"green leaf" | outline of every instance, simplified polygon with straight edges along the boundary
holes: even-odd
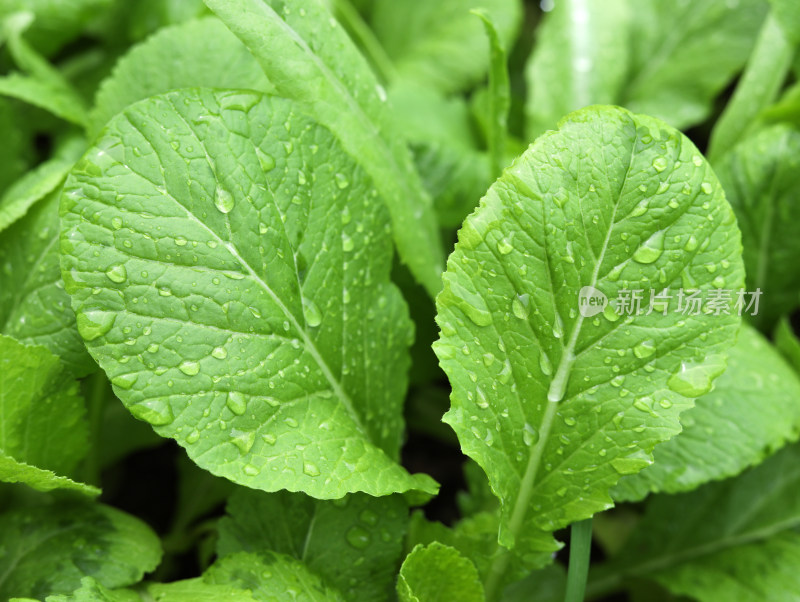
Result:
[[[65,371],[57,358],[43,347],[26,346],[9,337],[0,335],[0,414],[3,418],[3,427],[0,431],[0,481],[25,483],[41,491],[62,488],[77,490],[89,495],[96,495],[100,492],[93,487],[72,481],[64,476],[72,473],[87,451],[88,430],[85,418],[85,407],[76,382]]]
[[[490,66],[489,79],[487,121],[489,128],[488,140],[489,152],[492,161],[494,178],[498,178],[505,166],[505,154],[508,129],[508,115],[511,103],[511,95],[506,53],[495,24],[487,13],[480,11],[471,11],[482,21],[489,43]]]
[[[62,199],[62,270],[87,347],[115,385],[115,392],[135,416],[151,423],[161,436],[176,438],[199,466],[240,484],[269,491],[287,489],[329,499],[357,490],[379,495],[414,489],[435,492],[434,482],[425,475],[411,476],[396,462],[402,435],[402,409],[411,330],[404,301],[389,280],[391,254],[388,218],[368,179],[326,129],[295,113],[291,102],[246,91],[196,91],[173,92],[138,103],[114,119],[69,178]]]
[[[6,18],[2,24],[10,52],[16,63],[27,75],[15,72],[0,78],[0,93],[24,101],[48,111],[54,115],[81,126],[86,123],[86,110],[80,97],[63,75],[34,50],[22,36],[22,32],[27,28],[32,17],[31,13],[22,13]]]
[[[63,157],[57,156],[43,163],[34,169],[28,172],[7,189],[0,200],[0,231],[4,230],[24,215],[37,202],[54,191],[61,185],[83,149]]]
[[[253,53],[280,95],[293,100],[297,108],[309,114],[337,136],[346,152],[357,159],[372,179],[392,218],[393,233],[400,257],[432,296],[440,290],[443,265],[443,251],[432,205],[415,171],[399,125],[394,119],[386,102],[387,96],[363,58],[338,24],[329,14],[320,0],[302,0],[289,6],[278,0],[206,0],[207,4]]]
[[[122,587],[138,582],[146,572],[152,571],[158,564],[161,554],[158,538],[145,524],[133,517],[110,507],[91,503],[78,503],[62,500],[56,505],[25,507],[0,514],[0,530],[3,534],[3,545],[0,550],[0,595],[3,600],[13,596],[30,596],[42,599],[49,594],[70,594],[81,585],[81,577],[93,577],[106,588]]]
[[[529,91],[526,103],[526,134],[532,140],[546,130],[554,128],[561,117],[570,112],[592,104],[610,104],[618,101],[628,71],[630,48],[625,41],[630,31],[630,0],[613,0],[605,2],[594,2],[583,0],[566,0],[555,3],[552,11],[546,15],[538,31],[537,42],[524,71]]]
[[[796,335],[789,321],[785,317],[780,320],[776,329],[774,337],[775,343],[778,349],[784,357],[799,375],[800,373],[800,340]]]
[[[763,109],[774,102],[790,71],[794,50],[772,12],[764,21],[753,52],[748,61],[744,73],[737,84],[736,90],[715,125],[710,138],[708,155],[712,162],[716,164],[718,158],[734,146],[753,125],[756,118]]]
[[[268,494],[238,490],[230,499],[227,509],[228,516],[219,522],[218,554],[223,557],[240,551],[264,554],[271,552],[288,555],[304,563],[308,570],[339,591],[348,600],[378,600],[386,598],[393,587],[407,521],[407,507],[401,496],[374,498],[361,494],[355,494],[337,501],[318,501],[299,494],[282,493]]]
[[[133,47],[117,64],[112,75],[102,83],[97,93],[95,106],[90,115],[90,132],[94,137],[112,117],[136,101],[158,94],[181,88],[195,87],[238,88],[270,92],[272,87],[257,62],[240,40],[215,18],[206,18],[163,29],[142,43]],[[174,61],[174,57],[181,57],[180,61]],[[169,70],[163,67],[169,63]]]
[[[292,596],[292,600],[299,602],[344,602],[345,598],[338,592],[325,585],[318,577],[309,571],[304,562],[283,554],[267,553],[260,555],[241,553],[221,559],[204,574],[204,581],[216,584],[231,585],[251,591],[254,600],[261,602],[275,602],[286,599],[287,594]]]
[[[800,436],[800,380],[767,340],[750,326],[743,325],[737,343],[730,351],[727,370],[716,382],[712,392],[698,399],[695,407],[681,415],[683,430],[680,435],[656,447],[654,454],[655,462],[640,473],[623,478],[614,490],[616,500],[637,500],[652,492],[674,493],[691,490],[708,481],[719,480],[738,474],[748,467],[759,463],[767,456]]]
[[[588,593],[595,596],[618,586],[625,579],[630,577],[653,579],[677,595],[687,595],[702,602],[792,600],[800,589],[800,579],[797,568],[800,557],[800,498],[797,494],[800,483],[800,447],[790,446],[738,478],[707,485],[693,492],[676,496],[655,496],[648,506],[645,516],[619,556],[610,565],[596,571],[590,578]]]
[[[630,72],[621,97],[621,104],[636,112],[645,113],[663,119],[675,128],[684,128],[700,122],[710,114],[714,97],[720,93],[745,63],[750,54],[767,10],[766,3],[761,0],[742,0],[735,5],[725,0],[683,0],[677,3],[648,0],[632,3],[631,18],[632,47]]]
[[[53,192],[45,199],[37,203],[24,218],[12,225],[0,239],[0,327],[0,333],[8,335],[27,345],[41,345],[60,358],[72,376],[81,377],[97,369],[88,353],[77,329],[75,316],[61,276],[59,250],[59,218],[58,214],[59,192]]]
[[[0,132],[2,132],[4,143],[0,152],[0,194],[4,194],[9,186],[19,179],[24,173],[30,158],[30,141],[24,128],[19,128],[20,112],[18,104],[8,99],[0,97]],[[0,220],[6,221],[5,212],[2,208],[5,203],[4,201],[0,203]]]
[[[46,597],[46,602],[141,602],[141,597],[136,593],[132,591],[122,589],[116,590],[111,590],[105,587],[92,577],[85,577],[81,579],[81,586],[70,594],[59,594]]]
[[[434,602],[448,600],[457,600],[467,602],[482,602],[485,598],[482,585],[475,566],[454,548],[435,542],[426,547],[419,544],[406,558],[399,573],[397,588],[398,595],[401,602]]]
[[[421,0],[407,0],[400,2],[389,0],[376,0],[372,9],[372,27],[389,57],[393,60],[399,78],[410,80],[445,93],[457,92],[473,86],[485,76],[490,64],[486,51],[481,24],[470,13],[470,9],[480,9],[490,14],[504,43],[508,48],[515,38],[522,19],[521,3],[516,0],[440,0],[436,2]]]
[[[744,141],[723,157],[716,169],[727,196],[737,215],[744,246],[744,259],[747,276],[747,291],[754,292],[759,288],[762,293],[757,315],[752,316],[753,322],[763,330],[769,331],[780,316],[800,306],[800,272],[796,269],[800,245],[794,225],[800,217],[796,200],[800,187],[796,174],[800,168],[800,132],[788,126],[773,126]],[[753,314],[755,307],[746,313]]]
[[[237,585],[226,583],[209,583],[207,579],[197,578],[164,584],[158,583],[147,586],[147,592],[154,602],[253,602],[262,598],[256,596],[247,589],[243,589]],[[248,566],[249,570],[254,570],[253,566]],[[265,598],[271,602],[272,598]],[[244,576],[238,578],[243,580]]]
[[[787,37],[796,44],[800,44],[800,10],[797,5],[793,0],[769,0],[776,19],[783,29]]]
[[[743,277],[740,238],[733,213],[711,169],[690,141],[664,123],[614,107],[590,107],[562,120],[559,130],[542,136],[495,183],[459,232],[459,242],[449,259],[444,289],[437,299],[437,321],[443,334],[434,348],[453,387],[452,405],[444,420],[455,429],[464,452],[481,465],[502,505],[499,542],[524,551],[534,533],[553,531],[613,505],[607,491],[623,475],[636,473],[650,463],[654,445],[679,433],[678,414],[692,405],[690,398],[706,393],[725,365],[722,355],[734,339],[740,319],[735,315],[683,315],[673,299],[671,306],[647,314],[647,296],[639,314],[621,305],[621,291],[693,288],[739,287]],[[604,311],[581,304],[579,290],[590,287],[610,300]],[[705,265],[722,266],[711,274]],[[490,581],[503,573],[499,565]],[[494,594],[487,581],[487,598]]]

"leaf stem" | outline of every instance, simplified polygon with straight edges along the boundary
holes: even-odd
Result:
[[[91,453],[87,456],[85,465],[86,481],[90,484],[100,486],[100,458],[102,451],[99,439],[102,426],[103,417],[109,392],[109,382],[103,370],[99,370],[86,379],[86,395],[90,443],[91,441]]]
[[[365,22],[358,10],[354,8],[349,0],[334,0],[333,5],[337,15],[362,48],[371,64],[372,64],[383,83],[389,84],[397,78],[397,71],[391,59],[375,36],[371,29]]]
[[[592,524],[592,518],[573,523],[571,527],[570,552],[565,602],[583,602],[586,586],[591,554]]]

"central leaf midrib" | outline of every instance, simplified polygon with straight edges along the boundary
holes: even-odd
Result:
[[[222,239],[217,233],[195,215],[173,195],[169,194],[161,195],[170,199],[185,212],[186,216],[207,232],[227,249],[256,282],[271,298],[302,338],[306,349],[330,385],[334,393],[340,400],[360,433],[372,444],[372,440],[355,409],[353,402],[340,383],[335,377],[309,335],[279,297],[240,254],[233,243]],[[177,109],[173,107],[175,114],[185,125],[203,150],[209,165],[215,177],[215,181],[219,183],[214,162],[208,154],[205,144],[197,135]],[[128,122],[150,146],[158,156],[158,151],[140,128],[128,117]],[[143,174],[128,167],[131,171],[157,187],[159,186]]]

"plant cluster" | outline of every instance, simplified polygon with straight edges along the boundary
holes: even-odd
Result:
[[[515,0],[9,0],[0,5],[0,451],[0,600],[55,602],[356,601],[442,602],[600,600],[792,601],[800,599],[800,344],[791,320],[800,307],[800,241],[796,235],[800,189],[800,8],[791,0],[560,0],[538,3]]]

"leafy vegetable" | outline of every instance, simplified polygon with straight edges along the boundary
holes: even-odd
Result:
[[[6,0],[0,3],[0,478],[0,599],[15,602],[509,601],[793,601],[799,588],[798,460],[800,431],[800,250],[794,233],[800,178],[800,9],[790,0],[404,0]]]
[[[81,335],[134,415],[151,423],[161,435],[177,438],[200,466],[236,482],[270,491],[286,488],[330,498],[355,490],[378,495],[417,488],[431,492],[436,490],[428,476],[410,477],[395,461],[400,443],[403,384],[395,375],[406,371],[410,330],[404,303],[387,279],[391,251],[384,237],[389,224],[367,178],[324,129],[293,112],[289,103],[246,91],[212,92],[177,92],[143,101],[112,121],[97,144],[76,167],[63,193],[63,274],[75,306]],[[151,127],[154,114],[170,128]]]
[[[663,123],[619,109],[599,107],[577,112],[562,122],[559,131],[540,138],[493,187],[459,232],[459,243],[448,262],[444,291],[437,297],[438,321],[443,334],[435,349],[453,386],[452,408],[444,418],[457,432],[463,450],[482,466],[503,506],[499,540],[504,547],[530,549],[529,538],[538,531],[552,531],[611,506],[607,491],[622,475],[635,473],[650,464],[653,445],[678,433],[677,413],[691,406],[689,399],[710,391],[713,379],[725,369],[721,355],[733,340],[738,319],[735,315],[627,314],[623,307],[610,305],[594,319],[579,313],[578,289],[588,286],[614,300],[624,290],[722,286],[741,287],[740,239],[732,212],[713,173],[690,142]],[[704,267],[711,262],[722,265],[713,275]],[[504,569],[498,562],[494,579]]]

